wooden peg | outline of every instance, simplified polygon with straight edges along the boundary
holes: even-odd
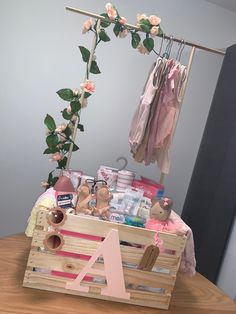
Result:
[[[146,249],[138,266],[138,269],[146,271],[151,271],[155,263],[160,251],[158,247],[154,245],[149,245]]]

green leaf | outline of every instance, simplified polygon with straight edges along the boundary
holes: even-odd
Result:
[[[66,107],[62,112],[62,114],[63,118],[67,120],[71,120],[71,119],[73,115],[67,112],[67,111]]]
[[[52,148],[54,148],[58,143],[58,139],[57,135],[56,135],[50,134],[52,135],[47,136],[46,141],[47,144],[50,149],[52,150]]]
[[[70,147],[71,144],[69,143],[67,143],[63,145],[62,148],[64,150],[67,152],[69,151]]]
[[[53,177],[51,181],[51,186],[54,186],[59,178],[60,177],[55,176],[57,177]]]
[[[81,52],[83,61],[87,63],[89,61],[90,55],[90,51],[86,48],[82,46],[79,46],[80,52]]]
[[[50,148],[46,148],[43,153],[44,154],[51,154],[52,152]]]
[[[139,25],[142,30],[147,33],[149,33],[152,26],[148,19],[142,19],[141,21],[140,19]]]
[[[105,42],[111,41],[110,40],[110,38],[107,34],[104,29],[101,29],[99,33],[99,39]]]
[[[140,26],[141,30],[142,30],[147,33],[149,33],[151,28],[151,27],[148,26],[144,24],[140,24]]]
[[[152,26],[149,20],[147,19],[141,19],[139,22],[139,24],[145,25],[151,27],[152,27]]]
[[[84,126],[82,124],[78,124],[78,126],[77,126],[80,131],[83,132],[84,132]]]
[[[57,153],[55,152],[60,152],[60,149],[57,147],[55,146],[50,148],[52,154]],[[59,142],[58,143],[59,145]]]
[[[70,149],[70,145],[72,144],[69,143],[67,143],[63,145],[62,149],[66,151],[67,153]],[[72,151],[74,152],[75,151],[79,150],[79,147],[75,144],[74,143]]]
[[[109,18],[107,14],[105,13],[101,13],[103,14],[99,14],[107,19],[105,20],[101,20],[101,27],[105,28],[109,26],[110,26],[111,23]]]
[[[100,74],[101,73],[96,61],[92,61],[91,65],[90,72],[94,74]]]
[[[84,94],[84,98],[87,98],[91,96],[92,94],[88,92],[85,92]]]
[[[57,169],[65,169],[67,161],[67,157],[65,157],[61,160],[56,162],[58,163],[58,165]]]
[[[47,114],[44,120],[44,123],[50,131],[53,131],[51,132],[55,131],[56,127],[55,121],[54,120],[51,116]]]
[[[53,147],[51,147],[44,150],[43,154],[53,154],[57,152],[60,152],[59,148],[55,146]]]
[[[51,187],[51,185],[53,177],[52,173],[54,172],[52,171],[51,171],[48,176],[48,180],[47,181]]]
[[[72,134],[71,129],[67,126],[65,130],[62,132],[68,137]]]
[[[121,32],[122,26],[119,22],[116,22],[115,27],[114,25],[113,31],[117,38],[117,35],[118,37],[120,30]]]
[[[143,44],[145,48],[146,46],[146,48],[149,52],[153,50],[154,46],[154,40],[151,38],[147,38],[143,40]]]
[[[54,178],[52,173],[55,171],[53,171],[49,173],[47,182],[48,182],[49,185],[48,188],[54,186],[58,179],[59,179],[56,175]]]
[[[134,32],[136,33],[131,33],[132,39],[132,43],[131,41],[132,47],[136,49],[139,44],[141,40],[141,39],[138,33]]]
[[[57,93],[61,99],[65,100],[66,101],[72,101],[74,97],[73,92],[71,89],[62,89],[58,91],[57,92]]]
[[[73,152],[79,150],[79,148],[75,143],[73,146]]]
[[[73,114],[77,112],[81,109],[81,105],[79,101],[74,101],[70,103],[71,109],[71,110]]]

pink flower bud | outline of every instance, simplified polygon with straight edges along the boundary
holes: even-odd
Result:
[[[52,157],[52,161],[59,161],[63,159],[65,157],[63,155],[58,152],[57,152],[53,154]]]
[[[143,19],[148,19],[148,16],[147,15],[143,13],[144,14],[137,14],[137,19],[138,23]]]
[[[80,93],[80,89],[79,88],[75,88],[74,90],[73,88],[73,94],[74,96],[78,96]]]
[[[123,25],[125,25],[127,23],[127,19],[125,17],[121,17],[119,20],[119,23]]]
[[[124,38],[128,35],[129,31],[130,30],[125,29],[121,32],[119,32],[119,36],[120,38]]]
[[[93,20],[91,18],[87,20],[86,20],[83,25],[82,28],[82,33],[84,34],[88,32],[91,28],[93,24]]]
[[[71,112],[71,106],[69,105],[66,109],[67,113],[70,114]]]
[[[117,13],[115,8],[111,3],[107,3],[105,7],[106,7],[106,12],[108,16],[110,19],[111,20],[115,19],[117,17]]]
[[[146,47],[145,47],[141,44],[139,44],[137,48],[140,53],[143,54],[149,54],[149,52]]]
[[[82,89],[86,92],[91,93],[95,92],[95,85],[91,82],[93,81],[87,80],[85,82],[80,85]]]
[[[41,187],[46,188],[49,186],[49,183],[45,180],[41,182]]]
[[[158,26],[154,26],[150,29],[150,33],[152,37],[156,37],[154,36],[158,35],[159,31],[159,27]]]
[[[154,15],[150,15],[148,19],[150,20],[148,21],[152,24],[150,25],[156,26],[160,24],[161,20],[160,18]]]
[[[54,131],[58,132],[62,132],[66,129],[67,125],[64,123],[60,124],[62,125],[57,126],[56,130]]]

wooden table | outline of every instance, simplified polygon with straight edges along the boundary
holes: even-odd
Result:
[[[0,314],[15,314],[19,313],[24,314],[36,314],[41,313],[45,314],[49,313],[64,314],[73,314],[77,313],[84,314],[102,314],[107,313],[122,314],[126,313],[131,314],[156,314],[160,313],[193,314],[198,314],[202,313],[211,314],[236,313],[236,303],[228,297],[219,289],[201,275],[197,274],[191,278],[184,275],[178,275],[169,310],[161,310],[125,304],[63,294],[26,288],[22,287],[22,283],[31,243],[31,239],[21,234],[0,238],[0,283],[1,287],[0,298]]]

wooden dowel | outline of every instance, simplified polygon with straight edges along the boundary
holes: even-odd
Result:
[[[186,41],[184,40],[185,45],[188,46],[195,47],[202,50],[213,53],[223,55],[224,57],[225,53],[225,52],[221,50],[210,48],[190,41]],[[106,18],[98,14],[97,14],[87,11],[75,8],[70,7],[66,7],[66,11],[67,10],[84,15],[102,20],[105,20]],[[179,43],[183,43],[183,39],[182,38],[178,38],[171,35],[171,36],[165,34],[164,37],[166,39],[174,39],[172,40]],[[126,26],[127,28],[135,30],[142,32],[145,32],[142,30],[136,25],[128,24],[127,22]],[[162,35],[157,35],[157,36],[162,38]],[[110,22],[114,23],[116,22],[112,21]]]
[[[79,122],[79,117],[76,117],[75,124],[74,122],[74,127],[72,135],[72,141],[74,141],[70,144],[70,148],[68,152],[66,167],[67,171],[69,168],[73,150],[73,143],[75,142],[77,131],[78,126]],[[90,55],[88,63],[86,70],[84,82],[86,82],[87,79],[89,79],[89,75],[91,66],[93,59],[94,54],[97,42],[97,34],[94,34],[94,37],[92,45],[90,52]],[[81,105],[83,104],[85,92],[84,89],[81,95],[80,100]],[[100,27],[101,19],[99,19],[97,23],[96,27],[97,31]]]

